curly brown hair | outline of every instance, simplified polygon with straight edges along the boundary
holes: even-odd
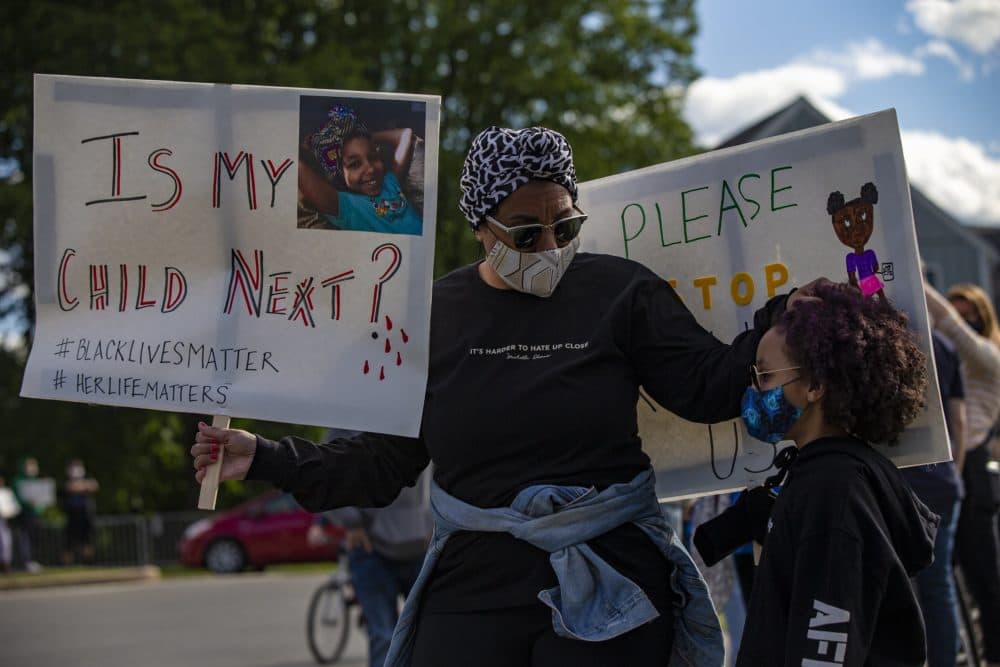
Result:
[[[849,284],[819,284],[812,294],[820,299],[801,301],[783,315],[777,326],[784,335],[789,354],[804,370],[813,384],[825,387],[822,405],[825,421],[842,427],[852,434],[867,441],[895,443],[903,430],[924,408],[928,378],[926,357],[917,346],[915,337],[908,327],[908,317],[885,300],[866,297]]]

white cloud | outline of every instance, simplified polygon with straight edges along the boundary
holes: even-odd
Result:
[[[909,0],[905,8],[911,13],[917,26],[930,35],[958,41],[981,55],[985,55],[1000,43],[1000,4],[995,0]]]
[[[898,74],[915,75],[924,74],[924,65],[919,59],[889,50],[879,40],[869,37],[866,41],[847,44],[843,49],[838,51],[820,50],[807,57],[807,61],[818,65],[822,64],[835,67],[853,79],[879,79]]]
[[[775,68],[743,73],[728,79],[706,77],[698,80],[688,88],[684,114],[700,144],[713,147],[729,136],[773,113],[800,95],[805,95],[825,116],[838,121],[858,114],[834,101],[845,94],[852,80],[851,74],[832,64],[825,66],[801,62]],[[963,221],[979,224],[1000,226],[1000,157],[996,153],[998,146],[978,144],[969,140],[925,131],[902,132],[905,157],[911,181],[937,203]]]
[[[891,51],[875,38],[862,41],[848,44],[840,51],[818,50],[779,67],[743,73],[729,79],[706,77],[697,80],[688,90],[685,114],[703,145],[714,145],[753,118],[760,118],[801,95],[807,96],[835,120],[853,115],[831,101],[844,94],[852,81],[878,79],[896,75],[918,75],[923,73],[925,65],[917,58]]]
[[[965,81],[971,81],[975,76],[975,71],[972,65],[964,61],[950,44],[941,40],[932,40],[915,51],[915,55],[922,57],[938,57],[948,61],[955,66],[958,71],[961,78]]]
[[[704,145],[715,145],[728,135],[787,104],[800,95],[805,94],[815,98],[836,98],[847,90],[848,79],[837,69],[815,65],[791,64],[772,69],[744,73],[729,79],[706,77],[699,79],[689,87],[685,105],[685,117],[695,131],[698,141]]]
[[[1000,160],[990,155],[984,146],[961,137],[950,137],[927,131],[902,131],[901,135],[909,180],[943,208],[965,222],[995,226],[1000,226]]]

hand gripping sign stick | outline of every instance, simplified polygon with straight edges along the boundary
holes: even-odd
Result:
[[[201,483],[198,505],[198,509],[215,510],[218,488],[224,457],[225,447],[220,445],[217,460],[205,467],[205,475]],[[229,428],[230,420],[229,416],[213,415],[212,427],[224,429]]]

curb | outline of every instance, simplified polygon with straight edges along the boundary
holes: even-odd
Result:
[[[9,577],[0,577],[0,591],[26,590],[30,589],[103,583],[112,583],[134,581],[152,581],[161,579],[161,572],[159,567],[150,565],[138,567],[99,569],[61,573],[57,571],[40,573],[32,575]]]

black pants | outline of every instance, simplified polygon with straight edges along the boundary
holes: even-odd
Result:
[[[979,608],[985,657],[990,662],[1000,661],[1000,542],[997,530],[997,506],[989,496],[988,488],[982,483],[989,452],[986,446],[980,446],[968,451],[963,472],[966,489],[966,496],[962,504],[956,539],[956,549],[959,563],[967,585]]]
[[[488,611],[445,613],[421,613],[418,619],[412,665],[417,667],[523,667],[566,665],[578,667],[662,667],[668,662],[673,639],[673,616],[668,613],[624,635],[602,642],[575,641],[557,636],[552,628],[551,611],[539,602],[530,606]]]

